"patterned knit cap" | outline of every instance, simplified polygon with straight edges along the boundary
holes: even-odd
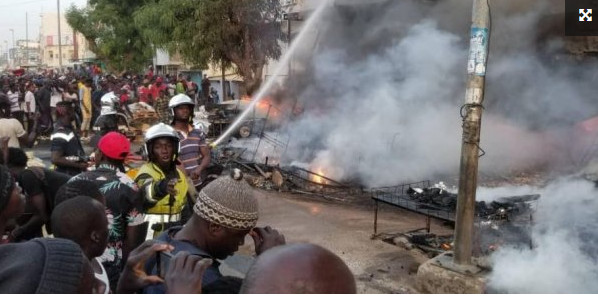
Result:
[[[242,172],[238,169],[234,169],[229,176],[220,177],[212,182],[202,189],[194,206],[194,212],[202,218],[210,222],[226,227],[239,230],[243,230],[252,229],[256,225],[258,218],[258,207],[257,200],[250,185],[244,180]]]

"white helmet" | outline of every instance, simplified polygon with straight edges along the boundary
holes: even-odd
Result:
[[[101,97],[101,115],[106,115],[115,114],[117,113],[116,108],[116,106],[119,102],[119,98],[112,92],[105,94]]]
[[[150,147],[155,139],[165,137],[171,138],[175,143],[176,148],[175,151],[175,158],[178,156],[180,141],[178,134],[173,127],[170,126],[163,123],[159,123],[147,129],[145,135],[144,139],[146,152],[149,157],[153,147]]]
[[[184,105],[185,104],[195,106],[195,104],[191,98],[185,94],[180,93],[176,95],[171,98],[168,105],[170,109],[174,109],[176,107],[180,105]]]

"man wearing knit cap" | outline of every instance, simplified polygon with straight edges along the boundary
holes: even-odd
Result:
[[[115,290],[118,279],[129,253],[141,243],[145,232],[143,227],[144,219],[142,195],[134,181],[124,173],[124,168],[123,164],[130,151],[130,142],[125,136],[117,132],[109,132],[99,140],[96,154],[97,170],[82,173],[72,178],[69,182],[80,180],[88,180],[93,182],[98,186],[106,201],[106,210],[109,226],[109,240],[105,252],[100,258],[108,274],[112,290]]]
[[[8,221],[14,219],[24,212],[25,204],[25,196],[21,193],[21,189],[16,183],[8,168],[3,165],[0,165],[0,244],[8,242],[10,240],[5,235],[5,228]],[[1,255],[0,259],[2,259]]]
[[[215,180],[202,189],[194,206],[194,213],[185,226],[170,228],[160,235],[157,240],[165,242],[174,246],[173,254],[182,251],[207,258],[222,260],[234,254],[243,243],[248,233],[254,238],[256,254],[260,254],[270,248],[285,243],[284,237],[271,227],[255,228],[258,218],[258,204],[252,188],[243,178],[240,170],[235,169],[230,176],[224,176]],[[218,269],[219,263],[215,261],[205,272],[202,283],[203,288],[219,280],[222,276]],[[164,285],[156,285],[145,289],[146,293],[164,293]],[[150,261],[146,267],[156,274],[155,261]]]
[[[23,294],[55,294],[94,293],[94,278],[92,269],[88,259],[84,255],[79,245],[69,240],[56,238],[40,238],[22,243],[10,244],[0,246],[0,293]]]

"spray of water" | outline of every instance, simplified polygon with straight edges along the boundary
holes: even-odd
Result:
[[[246,108],[236,119],[230,126],[212,145],[214,147],[220,144],[225,139],[229,137],[251,111],[258,101],[262,99],[275,83],[278,76],[282,74],[283,70],[287,67],[288,63],[291,59],[293,54],[299,45],[303,44],[310,29],[316,24],[326,7],[329,0],[323,0],[319,5],[312,15],[309,17],[298,35],[291,44],[289,48],[279,62],[273,74],[260,89]]]

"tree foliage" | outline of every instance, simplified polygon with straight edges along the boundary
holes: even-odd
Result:
[[[132,20],[133,13],[146,3],[154,1],[150,0],[90,0],[87,7],[79,9],[73,5],[66,11],[66,19],[72,28],[83,35],[88,43],[91,51],[101,60],[105,62],[109,70],[116,72],[127,70],[139,70],[150,62],[154,52],[152,46],[142,36],[139,30]]]
[[[279,0],[155,0],[148,2],[134,13],[134,19],[143,36],[156,47],[168,49],[170,53],[179,53],[185,61],[205,68],[210,62],[218,65],[233,66],[238,74],[244,79],[245,88],[250,95],[261,85],[263,68],[269,59],[277,59],[282,55],[279,42],[283,37],[281,27],[282,11]]]

